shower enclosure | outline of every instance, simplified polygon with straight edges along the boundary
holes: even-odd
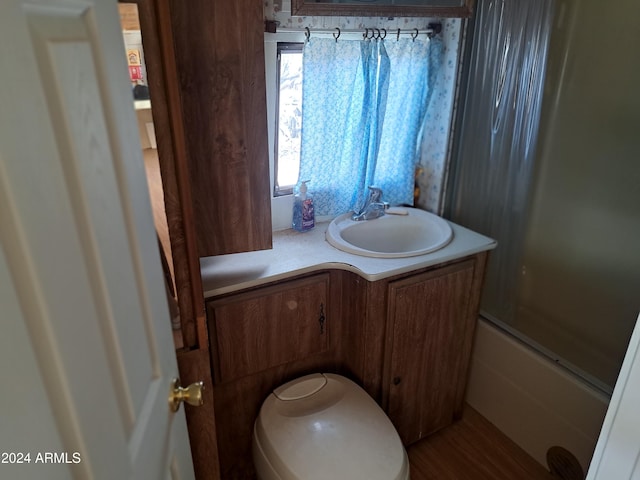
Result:
[[[480,0],[468,33],[464,78],[445,214],[454,221],[497,239],[498,247],[491,257],[482,308],[484,316],[606,393],[611,393],[640,307],[640,89],[640,58],[634,49],[640,44],[640,31],[636,26],[640,5],[636,0],[616,0],[604,6],[597,0]]]

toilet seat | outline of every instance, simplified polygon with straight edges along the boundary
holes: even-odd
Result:
[[[395,429],[388,418],[371,397],[352,381],[334,374],[313,374],[292,381],[276,389],[265,400],[254,426],[253,453],[256,469],[261,480],[321,480],[332,479],[403,480],[409,478],[409,467],[405,450]]]

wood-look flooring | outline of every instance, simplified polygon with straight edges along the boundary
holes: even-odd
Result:
[[[407,449],[411,468],[411,480],[558,480],[543,467],[487,420],[467,405],[461,420],[419,442],[412,445]]]
[[[165,208],[162,181],[161,177],[157,150],[151,148],[143,150],[143,156],[148,185],[151,204],[157,233],[164,250],[169,266],[173,278],[173,266]]]

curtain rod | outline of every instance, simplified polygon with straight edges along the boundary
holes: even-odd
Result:
[[[323,35],[332,34],[337,41],[342,33],[350,34],[361,33],[363,38],[376,39],[382,39],[395,36],[397,40],[401,34],[409,34],[415,40],[421,33],[431,37],[442,32],[442,23],[429,23],[426,29],[420,29],[416,28],[407,30],[399,29],[372,28],[354,29],[341,29],[337,27],[333,29],[311,29],[307,27],[300,29],[286,29],[285,32],[304,32],[307,39],[314,33]],[[272,33],[277,33],[277,29],[279,22],[273,21],[265,21],[265,32]]]

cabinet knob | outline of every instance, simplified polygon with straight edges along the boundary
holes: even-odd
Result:
[[[393,378],[393,384],[397,386],[398,385],[401,383],[401,377],[397,376]]]

